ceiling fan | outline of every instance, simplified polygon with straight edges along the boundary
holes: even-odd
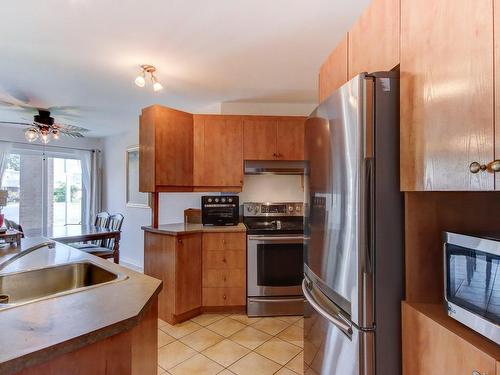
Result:
[[[63,124],[55,121],[54,117],[51,116],[51,110],[55,110],[57,112],[68,112],[63,116],[68,117],[73,117],[77,116],[74,111],[78,108],[69,106],[63,107],[37,108],[23,103],[16,103],[16,104],[0,100],[0,105],[9,107],[13,109],[31,112],[38,111],[33,117],[33,122],[4,121],[0,121],[0,124],[15,125],[24,126],[29,128],[25,131],[25,137],[27,141],[32,142],[36,141],[38,139],[43,143],[48,143],[51,139],[58,140],[61,134],[69,137],[80,138],[84,137],[83,133],[89,131],[87,129],[73,125]]]

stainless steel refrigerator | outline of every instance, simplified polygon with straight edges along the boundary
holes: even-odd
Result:
[[[401,333],[400,304],[404,294],[403,200],[399,187],[399,75],[395,72],[380,72],[371,74],[360,74],[334,92],[308,118],[305,129],[306,162],[305,197],[306,204],[303,289],[306,300],[304,328],[304,365],[306,374],[356,375],[360,374],[401,375]]]

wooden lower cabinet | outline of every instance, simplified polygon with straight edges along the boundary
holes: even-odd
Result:
[[[500,350],[498,346],[465,327],[447,316],[441,304],[411,304],[403,302],[402,307],[403,341],[403,375],[447,374],[464,375],[479,374],[483,375],[498,374],[497,362],[500,358]]]
[[[201,271],[202,267],[201,246],[201,234],[170,235],[145,231],[145,274],[163,280],[163,289],[159,296],[159,318],[173,324],[183,321],[199,314],[202,300],[201,293]]]
[[[92,343],[75,350],[26,368],[16,373],[20,375],[36,375],[95,374],[118,375],[153,375],[157,374],[158,353],[157,349],[158,319],[158,307],[156,299],[146,309],[137,325],[128,330]]]
[[[245,233],[203,233],[203,272],[202,283],[203,307],[219,307],[223,306],[228,307],[244,306],[246,303],[246,238]]]

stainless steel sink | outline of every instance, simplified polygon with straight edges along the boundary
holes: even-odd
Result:
[[[126,279],[127,275],[117,274],[89,261],[84,261],[24,271],[2,274],[0,274],[0,310],[18,305],[67,294],[85,290]]]

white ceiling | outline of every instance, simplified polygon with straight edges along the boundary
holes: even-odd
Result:
[[[80,118],[55,119],[90,128],[92,136],[115,134],[135,126],[141,107],[156,103],[195,112],[219,102],[244,102],[309,103],[317,101],[317,73],[321,63],[365,7],[369,0],[154,0],[147,2],[128,0],[29,0],[3,2],[0,26],[0,98],[25,101],[40,107],[72,105],[83,106]],[[166,89],[154,94],[150,86],[140,89],[132,83],[142,63],[154,64],[158,69],[158,78]],[[11,109],[1,109],[0,120],[20,120],[23,116]]]

